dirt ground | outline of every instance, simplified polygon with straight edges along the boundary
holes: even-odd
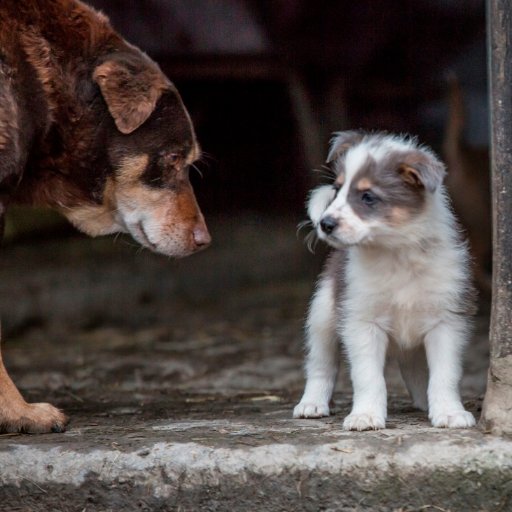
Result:
[[[291,412],[303,389],[302,323],[322,257],[309,254],[295,231],[294,218],[271,224],[263,218],[249,217],[242,224],[219,218],[211,227],[217,243],[206,252],[179,262],[140,251],[125,240],[59,239],[43,243],[6,246],[1,257],[0,300],[6,365],[16,383],[29,401],[49,401],[66,411],[71,419],[67,433],[35,436],[0,435],[0,457],[15,446],[43,450],[57,448],[82,455],[97,449],[125,453],[150,454],[157,443],[181,444],[194,443],[210,449],[256,448],[268,445],[320,446],[341,439],[341,421],[350,407],[350,385],[346,370],[342,371],[336,394],[336,414],[321,421],[291,420]],[[476,318],[475,334],[468,350],[462,391],[468,407],[478,416],[485,385],[488,353],[486,315]],[[374,443],[392,434],[398,440],[400,428],[418,428],[417,439],[428,439],[430,429],[425,414],[412,410],[393,363],[387,369],[390,409],[389,428],[372,438]],[[46,486],[34,475],[15,485],[4,476],[3,510],[43,510]],[[76,501],[52,502],[56,510],[115,510],[117,506],[96,496],[96,504],[80,493]],[[222,506],[203,505],[203,510],[223,510]],[[177,504],[168,510],[181,510]]]

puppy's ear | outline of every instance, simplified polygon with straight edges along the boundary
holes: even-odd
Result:
[[[442,183],[446,173],[444,164],[439,160],[435,154],[429,151],[422,149],[420,150],[411,152],[404,157],[402,162],[398,165],[398,171],[404,182],[416,188],[423,188],[432,194]]]
[[[119,131],[125,134],[131,133],[144,123],[151,114],[164,89],[168,88],[170,84],[157,66],[141,57],[123,53],[111,55],[102,63],[96,67],[93,73],[93,79],[99,86],[104,99]]]
[[[331,140],[330,145],[330,149],[328,154],[326,164],[331,162],[344,153],[351,147],[359,143],[364,137],[364,134],[365,133],[353,130],[349,130],[351,131],[336,132]]]

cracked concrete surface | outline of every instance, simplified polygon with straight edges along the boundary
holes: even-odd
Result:
[[[122,241],[72,239],[6,247],[1,255],[0,304],[5,338],[4,357],[15,381],[30,401],[48,400],[64,409],[72,419],[66,434],[0,436],[0,510],[182,510],[348,510],[410,511],[415,510],[512,511],[512,440],[488,436],[479,430],[451,431],[431,428],[424,413],[413,410],[392,362],[386,370],[391,404],[387,429],[378,432],[346,433],[340,425],[350,406],[350,385],[346,371],[342,371],[337,389],[335,415],[320,420],[293,420],[290,414],[302,391],[302,322],[321,258],[309,255],[295,233],[295,221],[283,219],[279,224],[249,217],[235,223],[222,218],[212,224],[216,245],[202,254],[177,262],[138,250]],[[470,410],[478,416],[485,384],[487,364],[486,317],[481,315],[468,354],[462,393]]]

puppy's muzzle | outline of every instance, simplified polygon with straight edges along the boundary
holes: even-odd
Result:
[[[330,216],[326,216],[320,220],[320,225],[321,229],[325,234],[330,235],[337,226],[338,225],[338,221],[332,217]]]

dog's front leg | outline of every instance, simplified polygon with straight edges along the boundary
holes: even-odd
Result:
[[[463,324],[449,324],[443,321],[427,334],[425,338],[425,347],[430,374],[428,388],[429,417],[434,427],[463,428],[475,426],[475,420],[472,414],[465,410],[460,398],[459,385],[462,373],[462,350],[465,344],[466,330]]]
[[[64,432],[67,421],[66,416],[52,405],[45,403],[28,404],[23,398],[7,373],[3,362],[0,339],[0,432],[21,432],[32,433],[55,432]],[[5,206],[6,202],[3,197],[0,200],[0,240],[3,236],[5,213]]]
[[[353,389],[353,404],[351,412],[344,421],[343,426],[344,430],[372,430],[384,428],[387,414],[387,395],[384,377],[384,369],[388,338],[385,332],[378,326],[369,322],[347,321],[343,330],[343,338],[350,364]]]
[[[336,333],[336,310],[333,277],[324,275],[320,280],[311,304],[306,325],[306,384],[303,396],[300,402],[295,408],[293,414],[294,418],[314,418],[330,415],[330,404],[339,366],[339,343]]]
[[[22,432],[29,433],[64,432],[67,421],[66,416],[52,405],[45,403],[38,403],[30,404],[25,401],[15,386],[8,374],[3,363],[0,345],[0,432]]]

